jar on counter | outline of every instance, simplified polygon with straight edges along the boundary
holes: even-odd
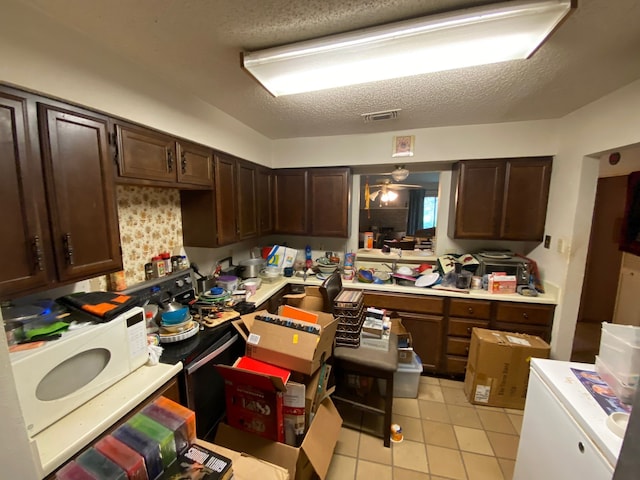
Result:
[[[171,267],[173,272],[177,271],[181,269],[180,261],[181,257],[179,255],[175,255],[171,257]]]
[[[172,271],[171,256],[169,252],[163,252],[159,255],[162,260],[163,260],[164,264],[164,269],[165,275],[172,273]]]
[[[144,268],[145,280],[149,280],[153,278],[154,278],[154,270],[153,263],[149,262],[144,265]]]
[[[159,256],[154,256],[152,259],[153,278],[157,278],[165,276],[165,263],[163,259]]]

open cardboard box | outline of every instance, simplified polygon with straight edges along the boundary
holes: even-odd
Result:
[[[398,362],[406,364],[413,364],[413,354],[414,354],[412,346],[413,345],[411,333],[407,331],[400,318],[391,318],[391,332],[396,334],[398,338]]]
[[[306,310],[321,312],[324,306],[324,302],[319,286],[306,286],[303,293],[293,293],[285,295],[283,297],[289,305]]]
[[[225,424],[219,424],[215,439],[215,443],[224,447],[250,455],[287,469],[292,480],[310,480],[317,475],[321,480],[325,479],[330,465],[334,449],[340,434],[342,419],[330,398],[326,398],[319,407],[300,447],[294,447],[283,443],[277,442],[233,428]]]
[[[197,439],[196,443],[210,450],[226,457],[232,460],[233,468],[233,478],[236,480],[253,480],[257,479],[264,480],[290,480],[289,471],[282,467],[254,457],[242,452],[236,451],[199,439]]]
[[[331,355],[338,321],[331,314],[320,312],[313,312],[318,314],[318,324],[321,328],[320,335],[291,328],[285,326],[254,319],[258,315],[272,316],[265,310],[263,310],[242,316],[240,320],[232,322],[236,328],[246,341],[246,355],[253,358],[297,372],[307,375],[312,375]]]

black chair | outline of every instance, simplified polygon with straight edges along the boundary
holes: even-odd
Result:
[[[342,283],[340,271],[336,271],[325,280],[324,280],[320,287],[320,292],[323,299],[323,312],[334,314],[334,301],[336,297],[342,289]]]

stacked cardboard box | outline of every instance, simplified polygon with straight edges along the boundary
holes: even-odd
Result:
[[[362,290],[342,290],[337,296],[334,301],[334,315],[338,322],[336,333],[336,346],[358,347],[360,344],[360,335],[365,317],[364,298]]]
[[[233,323],[247,342],[245,358],[287,371],[291,375],[287,378],[273,375],[271,371],[242,372],[243,380],[234,382],[229,374],[223,373],[228,391],[227,400],[236,402],[228,412],[228,423],[219,426],[214,442],[228,448],[240,450],[287,469],[292,480],[305,480],[313,478],[325,478],[340,431],[342,420],[329,397],[331,390],[327,388],[330,366],[325,362],[331,357],[337,322],[332,315],[285,305],[275,315],[263,310],[249,314]],[[240,366],[219,367],[221,373]],[[238,395],[243,394],[239,402],[230,398],[230,394]],[[296,305],[304,305],[304,299],[296,298]],[[262,402],[262,398],[271,398],[270,403]],[[255,396],[250,398],[245,395],[249,391]],[[230,414],[232,410],[239,414],[235,417]],[[267,436],[267,426],[273,427]],[[263,397],[258,396],[262,389]]]

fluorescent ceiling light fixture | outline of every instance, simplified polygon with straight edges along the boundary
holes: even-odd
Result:
[[[293,94],[396,78],[530,57],[570,11],[576,7],[576,0],[516,0],[430,16],[351,32],[243,54],[243,66],[274,96]]]

